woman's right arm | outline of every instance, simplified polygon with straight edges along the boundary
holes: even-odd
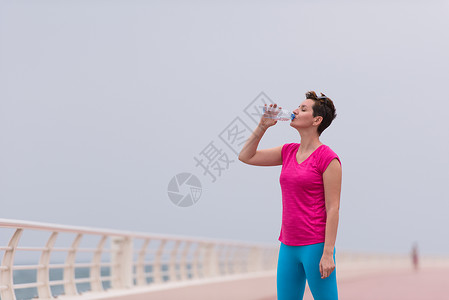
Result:
[[[278,121],[271,119],[262,117],[260,122],[256,128],[246,142],[241,151],[239,155],[239,160],[245,163],[250,165],[261,166],[273,166],[282,165],[282,146],[278,146],[278,147],[260,150],[257,150],[258,145],[262,137],[268,128],[276,124]],[[276,108],[276,104],[274,104],[274,108]]]

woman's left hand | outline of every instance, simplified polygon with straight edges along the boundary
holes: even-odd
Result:
[[[332,255],[328,255],[324,254],[323,255],[321,259],[319,267],[320,267],[321,278],[323,279],[328,277],[335,269],[335,264]]]

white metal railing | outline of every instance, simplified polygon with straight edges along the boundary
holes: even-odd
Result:
[[[95,292],[150,286],[158,287],[170,282],[183,283],[198,279],[218,278],[236,274],[259,274],[266,271],[275,273],[279,244],[271,245],[199,238],[98,229],[3,219],[0,219],[0,300],[40,298],[51,298],[61,295],[76,296],[88,291]],[[410,254],[357,253],[348,251],[336,251],[336,262],[339,278],[347,278],[375,272],[383,272],[396,269],[408,269],[412,267]],[[420,265],[424,267],[442,267],[449,268],[449,256],[425,256],[420,258]]]
[[[21,290],[28,290],[28,298],[50,298],[60,295],[78,295],[84,291],[100,292],[110,289],[132,288],[138,286],[159,285],[169,282],[176,282],[246,273],[266,271],[275,271],[279,246],[256,243],[247,243],[232,241],[119,231],[4,219],[0,219],[0,253],[2,257],[0,269],[0,300],[14,300],[25,296],[17,297]],[[34,253],[39,259],[28,263],[27,258],[17,259],[18,253],[26,253],[24,257],[29,257],[28,253]],[[22,237],[29,232],[33,233],[24,242]],[[41,237],[43,233],[48,234],[43,241]],[[88,240],[87,246],[83,245],[83,240]],[[58,242],[67,244],[61,246]],[[27,280],[20,277],[29,277]]]

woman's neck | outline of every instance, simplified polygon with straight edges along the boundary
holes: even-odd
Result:
[[[315,134],[313,135],[301,134],[301,139],[300,143],[299,152],[302,153],[313,151],[321,145],[322,145],[321,141],[319,140],[319,136]]]

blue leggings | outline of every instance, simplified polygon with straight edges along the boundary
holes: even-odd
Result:
[[[336,277],[336,269],[326,278],[322,279],[319,266],[322,256],[324,248],[324,242],[316,244],[301,246],[290,246],[286,245],[281,242],[279,253],[277,269],[277,300],[299,300],[303,299],[305,288],[306,279],[315,300],[338,300],[338,295]],[[333,256],[335,264],[335,247]]]

